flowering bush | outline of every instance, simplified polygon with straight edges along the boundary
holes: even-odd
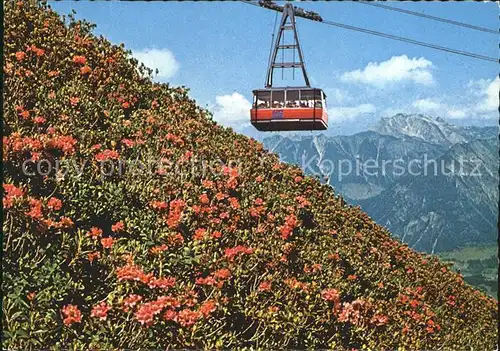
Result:
[[[493,349],[496,341],[497,302],[467,284],[437,259],[418,254],[394,239],[357,207],[345,206],[343,200],[315,178],[305,176],[298,168],[281,164],[276,155],[266,152],[261,144],[215,124],[208,113],[187,96],[187,89],[151,82],[149,70],[137,64],[128,51],[92,34],[93,25],[71,18],[63,19],[44,5],[37,9],[24,2],[5,2],[4,74],[5,78],[3,161],[4,165],[4,193],[3,330],[6,349],[88,349],[229,348],[253,347],[260,348],[453,349]],[[162,168],[135,172],[121,161],[136,159],[174,161],[183,172]],[[213,172],[189,171],[197,159],[211,163]],[[121,167],[122,173],[105,172],[106,167]]]

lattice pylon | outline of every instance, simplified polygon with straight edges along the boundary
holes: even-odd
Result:
[[[288,69],[300,68],[303,74],[306,87],[310,87],[309,79],[308,78],[299,41],[297,33],[293,5],[287,3],[284,7],[277,37],[275,41],[267,73],[266,84],[266,88],[271,88],[273,81],[273,73],[275,68]],[[298,62],[276,62],[279,52],[284,50],[293,50],[297,52]],[[293,35],[293,44],[284,44],[283,41],[285,31],[290,31]]]

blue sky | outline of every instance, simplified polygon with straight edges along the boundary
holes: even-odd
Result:
[[[115,44],[122,43],[133,51],[135,56],[149,65],[161,69],[157,80],[190,87],[191,95],[200,105],[209,107],[220,122],[235,129],[256,136],[248,125],[248,113],[253,89],[263,87],[276,12],[236,2],[87,2],[49,2],[53,9],[63,14],[76,9],[76,16],[97,24],[96,33],[103,35]],[[365,129],[382,117],[401,112],[420,112],[443,117],[455,124],[496,124],[498,120],[498,64],[466,57],[334,27],[302,19],[296,19],[308,73],[312,84],[324,89],[328,96],[331,134],[351,134]],[[472,52],[491,57],[498,57],[498,35],[471,30],[357,3],[341,2],[302,2],[296,6],[319,13],[324,19],[401,36],[438,45]],[[494,29],[498,28],[498,5],[493,3],[392,2],[388,5]],[[288,72],[286,86],[295,84]]]

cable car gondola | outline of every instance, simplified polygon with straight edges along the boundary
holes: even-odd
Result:
[[[326,107],[326,96],[321,89],[317,89],[306,87],[295,87],[291,88],[275,88],[255,90],[253,92],[254,96],[253,107],[251,111],[251,122],[258,131],[293,131],[326,130],[328,127],[328,119]]]
[[[259,131],[299,131],[326,130],[328,126],[328,121],[325,92],[318,88],[312,88],[309,83],[296,30],[293,4],[286,3],[283,9],[283,15],[280,23],[279,32],[275,42],[268,68],[265,88],[253,90],[253,104],[250,112],[252,125]],[[306,86],[294,87],[273,87],[273,73],[275,68],[289,69],[301,68]],[[299,62],[276,62],[279,50],[290,50],[297,50]],[[286,30],[293,31],[294,44],[286,44],[282,42]]]

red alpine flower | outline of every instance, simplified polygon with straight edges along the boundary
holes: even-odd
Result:
[[[200,306],[199,311],[202,315],[206,318],[217,309],[215,300],[207,300]]]
[[[127,312],[132,308],[139,302],[142,300],[142,296],[135,294],[131,294],[123,300],[123,309],[126,313]]]
[[[214,231],[211,236],[212,238],[217,239],[221,237],[222,235],[223,234],[219,231]]]
[[[336,302],[340,301],[340,295],[337,289],[330,288],[322,291],[322,294],[321,292],[323,299],[324,299],[328,301]]]
[[[94,227],[93,226],[87,234],[88,237],[89,235],[92,239],[96,239],[101,236],[103,232],[100,228]]]
[[[34,219],[41,219],[42,217],[42,203],[40,200],[36,199],[31,199],[30,202],[31,207],[30,211],[26,212],[26,215]]]
[[[120,232],[124,230],[124,225],[123,221],[120,221],[118,222],[114,224],[113,224],[111,228],[113,232]]]
[[[63,322],[66,326],[69,326],[74,323],[80,323],[81,321],[81,312],[78,308],[77,306],[73,305],[69,304],[71,305],[65,305],[62,309],[62,313],[64,317]]]
[[[184,327],[188,327],[191,326],[196,323],[196,321],[200,318],[201,314],[200,312],[191,310],[189,309],[185,309],[181,311],[180,311],[178,315],[178,320],[180,325]]]
[[[107,149],[95,155],[95,159],[98,161],[104,161],[110,159],[118,159],[119,157],[119,153],[116,151]]]
[[[389,319],[387,316],[379,314],[376,314],[371,318],[370,323],[375,325],[377,326],[381,326],[386,325]]]
[[[178,313],[175,310],[169,309],[168,310],[167,309],[163,315],[163,316],[166,321],[177,321],[178,317]]]
[[[81,75],[86,75],[93,71],[92,70],[89,66],[86,65],[82,67],[81,66],[80,71]]]
[[[70,102],[71,106],[76,106],[79,102],[80,99],[77,97],[70,97]]]
[[[148,284],[150,288],[160,288],[166,290],[174,286],[176,282],[176,280],[174,277],[170,277],[156,278],[153,277],[149,282]]]
[[[199,199],[200,203],[204,204],[208,204],[210,201],[206,193],[202,193],[204,194],[200,195]]]
[[[47,207],[51,210],[55,210],[56,211],[60,210],[62,207],[62,202],[60,199],[53,197],[51,197],[48,201],[47,203]]]
[[[262,292],[266,291],[270,291],[272,286],[270,282],[266,281],[264,281],[259,284],[258,290]]]
[[[111,249],[115,240],[111,237],[106,237],[108,238],[103,238],[101,239],[101,243],[103,247],[103,248],[107,249]]]
[[[97,259],[101,257],[100,252],[95,251],[97,252],[92,252],[88,254],[88,259],[91,264],[95,259]]]
[[[33,301],[35,299],[36,295],[36,293],[34,292],[30,292],[27,294],[27,298],[29,301]]]
[[[15,55],[17,60],[18,61],[23,61],[25,59],[26,55],[26,53],[21,51],[18,52],[17,51]]]
[[[163,244],[159,246],[156,246],[150,249],[150,252],[155,255],[157,255],[167,250],[168,250],[168,246],[164,244]]]
[[[205,228],[200,228],[196,230],[194,235],[193,236],[193,240],[203,240],[207,232]]]
[[[37,124],[42,124],[46,122],[46,118],[45,118],[42,116],[38,116],[34,118],[33,117],[33,122]]]
[[[75,55],[74,57],[73,55],[73,62],[77,64],[85,64],[87,60],[86,59],[84,56]]]
[[[105,321],[107,318],[107,314],[110,308],[111,307],[104,302],[99,303],[101,304],[96,305],[92,308],[91,315],[91,317],[96,317],[103,321]]]

